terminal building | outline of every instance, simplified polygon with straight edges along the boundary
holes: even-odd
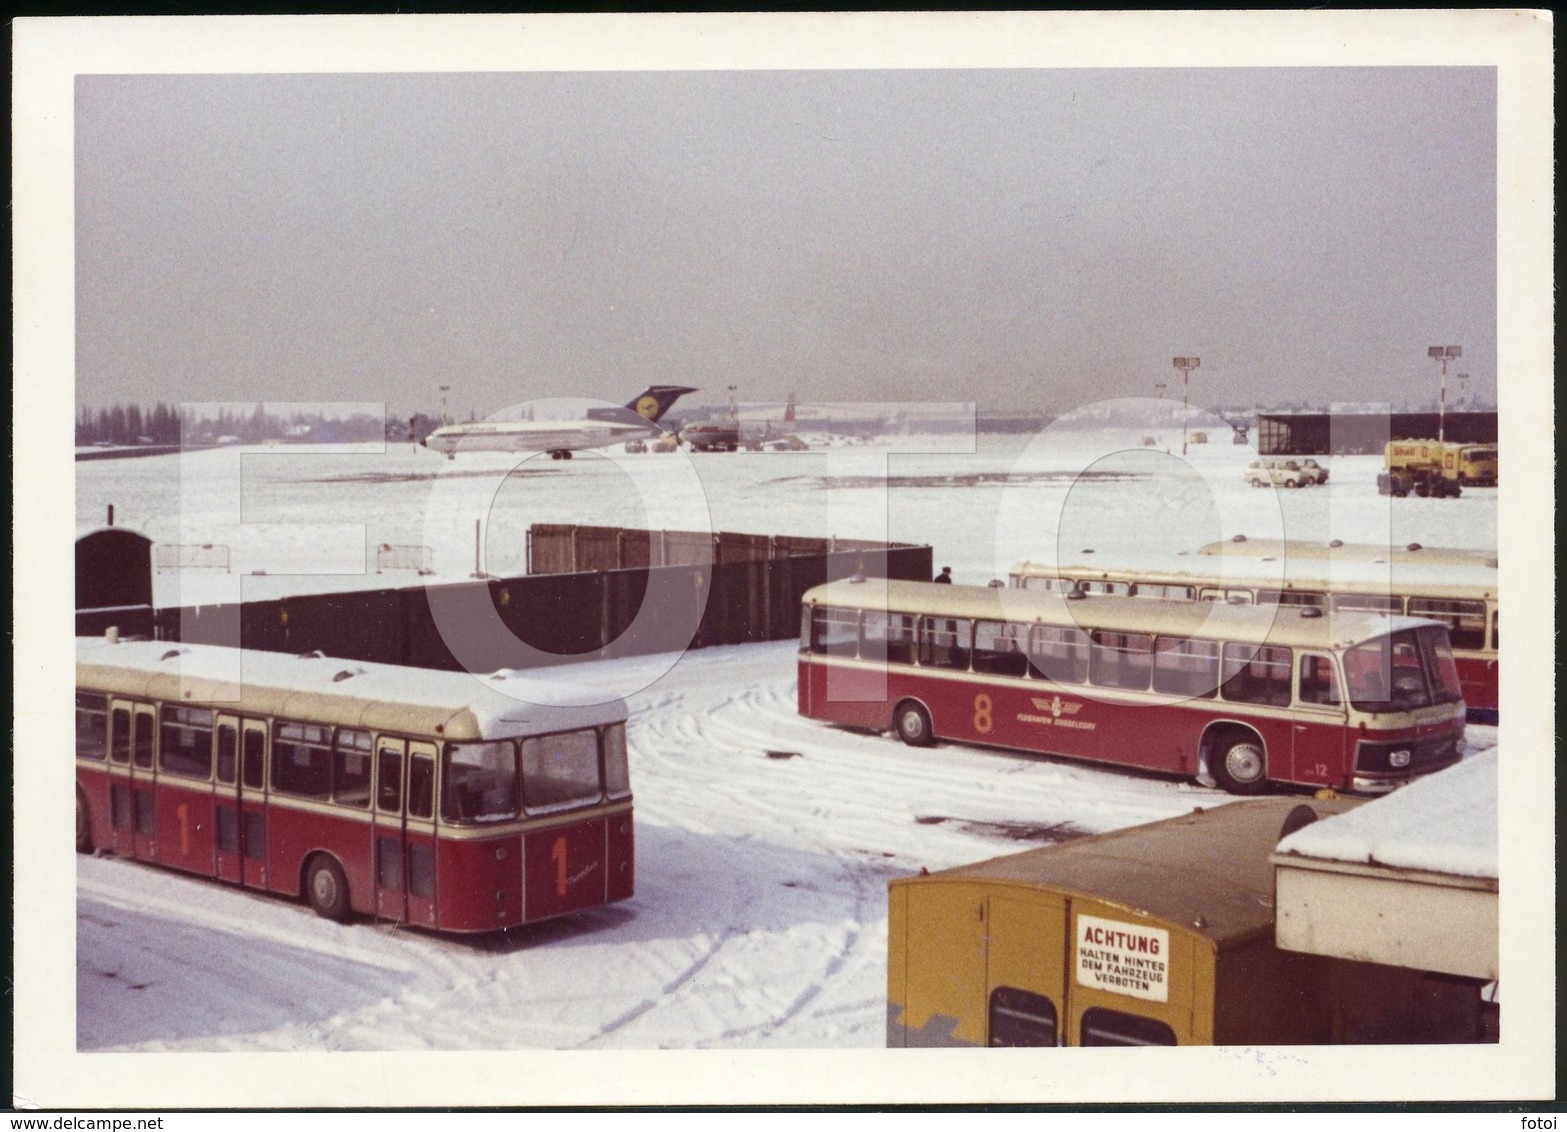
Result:
[[[1257,450],[1262,455],[1338,455],[1381,454],[1389,440],[1436,439],[1440,429],[1445,440],[1458,443],[1495,444],[1498,438],[1498,415],[1496,411],[1462,410],[1440,414],[1436,412],[1382,412],[1366,411],[1258,413]]]

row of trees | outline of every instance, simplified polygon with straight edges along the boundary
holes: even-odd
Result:
[[[211,444],[231,437],[246,445],[274,440],[333,442],[375,440],[383,437],[386,425],[380,417],[359,413],[345,418],[327,418],[318,413],[294,412],[286,414],[273,413],[259,403],[249,412],[222,407],[211,417],[186,406],[172,406],[160,401],[149,409],[135,404],[116,404],[105,407],[78,406],[74,441],[79,448],[104,443],[119,445],[188,445]]]

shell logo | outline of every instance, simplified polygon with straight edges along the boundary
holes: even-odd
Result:
[[[646,395],[639,399],[634,410],[644,418],[653,419],[659,410],[659,404],[656,398],[650,395]]]

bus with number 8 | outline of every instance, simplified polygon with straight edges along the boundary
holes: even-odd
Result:
[[[568,686],[502,672],[489,677],[211,646],[112,639],[77,639],[77,851],[100,850],[306,901],[322,916],[343,921],[356,914],[441,932],[470,933],[503,929],[631,897],[634,885],[633,829],[623,701],[592,704]]]
[[[798,661],[798,711],[806,717],[873,730],[891,730],[912,746],[943,739],[1091,760],[1213,781],[1234,794],[1257,794],[1274,782],[1378,794],[1459,760],[1465,709],[1445,626],[1439,622],[1360,611],[1330,614],[1314,607],[1211,604],[1111,597],[1083,600],[1069,594],[855,578],[813,588],[802,598],[802,638]]]

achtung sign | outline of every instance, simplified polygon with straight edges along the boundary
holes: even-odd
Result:
[[[1169,934],[1166,930],[1083,915],[1078,915],[1076,934],[1076,980],[1079,985],[1162,1003],[1168,1001]]]

